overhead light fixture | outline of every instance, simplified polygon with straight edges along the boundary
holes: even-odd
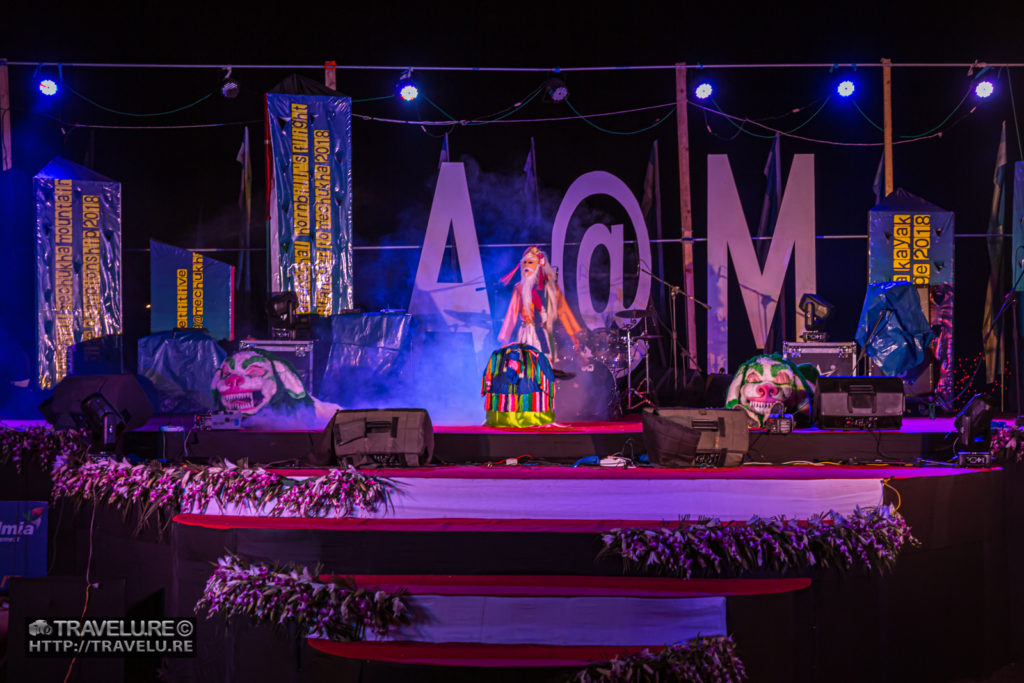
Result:
[[[222,96],[229,99],[233,99],[237,97],[240,91],[240,85],[238,81],[232,78],[232,67],[225,67],[226,74],[220,88]]]
[[[412,70],[411,68],[402,74],[396,85],[396,91],[398,95],[403,101],[410,102],[414,101],[419,96],[419,89],[412,77]]]
[[[544,83],[545,100],[554,103],[560,103],[566,100],[570,94],[565,81],[558,77],[552,77]]]
[[[705,81],[697,85],[694,91],[694,95],[701,100],[705,100],[713,94],[713,87],[709,82]]]
[[[855,85],[853,81],[848,79],[843,79],[837,86],[837,92],[840,96],[845,98],[851,96],[855,91]]]
[[[35,69],[32,75],[32,79],[41,94],[45,96],[50,97],[57,95],[60,89],[58,84],[62,79],[62,70],[61,65],[58,65],[58,78],[54,79],[50,74],[50,69],[45,67],[41,62]]]
[[[993,94],[994,90],[994,84],[988,80],[983,80],[976,84],[974,90],[976,96],[983,99],[987,98]]]

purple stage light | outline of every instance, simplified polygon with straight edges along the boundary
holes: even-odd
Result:
[[[990,81],[986,80],[978,83],[975,87],[975,93],[978,98],[986,98],[993,94],[994,90],[994,84]]]
[[[43,95],[50,96],[56,95],[58,91],[58,87],[55,81],[51,79],[45,79],[40,81],[38,86],[39,90]]]
[[[848,80],[844,80],[838,84],[837,89],[838,94],[843,97],[848,97],[854,93],[855,89],[855,85],[852,81]]]
[[[713,92],[713,89],[710,83],[704,82],[696,86],[695,92],[695,96],[699,99],[703,100],[709,98]]]

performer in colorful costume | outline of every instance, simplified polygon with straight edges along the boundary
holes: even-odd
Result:
[[[485,398],[486,419],[484,423],[490,426],[521,427],[549,424],[555,420],[554,400],[555,388],[553,371],[546,357],[535,348],[524,344],[512,344],[493,352],[486,367],[482,383],[481,393]]]
[[[511,300],[498,336],[499,343],[505,345],[512,341],[539,349],[553,361],[557,361],[554,346],[554,327],[556,319],[560,322],[572,341],[573,347],[578,350],[581,328],[558,286],[557,277],[544,252],[538,246],[531,246],[524,253],[518,265],[501,280],[507,286],[519,270],[521,275],[519,283],[514,288]]]
[[[750,427],[763,427],[773,412],[791,413],[795,417],[809,424],[813,381],[817,380],[818,372],[814,365],[804,364],[798,366],[778,354],[755,356],[741,365],[728,388],[726,408],[739,408],[747,411]],[[780,411],[774,409],[780,404],[784,408]]]

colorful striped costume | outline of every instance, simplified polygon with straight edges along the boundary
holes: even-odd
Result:
[[[486,425],[493,426],[526,427],[548,424],[554,421],[554,403],[555,385],[552,369],[546,357],[534,347],[524,344],[513,344],[494,351],[491,355],[483,376],[481,394],[485,397]]]

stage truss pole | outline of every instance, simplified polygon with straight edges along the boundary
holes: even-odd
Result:
[[[881,59],[883,78],[883,113],[884,169],[885,197],[889,196],[894,191],[893,144],[892,103],[891,59],[886,58]]]
[[[691,296],[695,295],[694,282],[694,269],[692,213],[689,154],[688,121],[688,101],[686,63],[677,63],[675,67],[676,85],[676,110],[680,196],[681,244],[683,255],[683,279],[685,292]],[[692,299],[688,298],[685,305],[687,336],[686,346],[690,368],[696,368],[694,361],[697,345],[696,341],[695,306]],[[673,355],[678,351],[673,347]]]

